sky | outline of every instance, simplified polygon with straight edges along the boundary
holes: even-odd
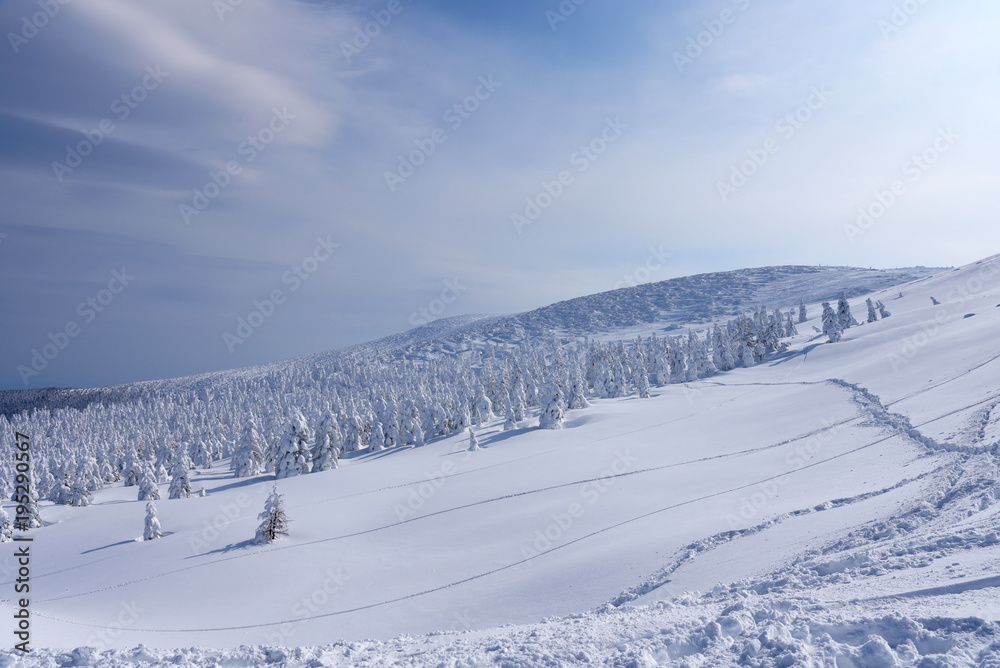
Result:
[[[0,149],[0,388],[107,385],[242,367],[333,349],[408,329],[437,317],[521,311],[642,281],[765,265],[957,266],[1000,252],[995,227],[998,209],[1000,6],[988,0],[953,3],[901,0],[659,2],[590,0],[479,2],[452,0],[147,0],[5,0],[0,6]]]

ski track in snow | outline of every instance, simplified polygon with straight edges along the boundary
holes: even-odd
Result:
[[[904,437],[932,451],[969,452],[968,448],[944,445],[920,433],[905,415],[889,412],[879,398],[863,387],[838,379],[829,379],[821,381],[763,383],[772,386],[789,385],[815,386],[830,384],[848,391],[852,400],[862,411],[872,426],[888,431],[889,435],[858,447],[802,466],[791,471],[670,505],[597,530],[527,558],[478,574],[433,588],[378,602],[314,616],[239,626],[197,629],[128,629],[132,632],[167,633],[202,633],[256,629],[343,615],[401,602],[472,582],[510,569],[621,527],[671,510],[750,488],[830,462],[900,437]],[[39,602],[53,602],[113,590],[158,578],[243,558],[330,542],[391,529],[414,522],[491,503],[604,480],[634,476],[708,461],[747,455],[788,445],[859,420],[856,416],[781,442],[737,452],[702,458],[608,476],[579,480],[497,497],[434,512],[383,526],[314,541],[236,555],[86,592],[40,600]],[[783,515],[746,530],[721,534],[736,534],[729,539],[752,535],[777,524],[785,519],[812,511],[805,509]],[[852,503],[883,494],[923,478],[926,474],[911,479],[906,479],[889,488],[864,494],[841,502]],[[627,435],[677,422],[698,415],[700,411],[662,423],[623,434]],[[611,604],[619,606],[642,595],[631,591],[617,596]],[[102,626],[49,617],[62,622],[96,628]],[[930,391],[941,384],[912,393],[911,397]],[[711,537],[703,540],[716,546],[722,543]],[[796,372],[805,361],[805,355],[799,365],[783,378]],[[738,399],[746,393],[712,407]],[[408,485],[395,485],[384,489],[400,488]],[[945,416],[940,416],[922,424],[928,424]],[[679,563],[671,569],[670,574],[683,564]],[[645,593],[665,584],[660,582]],[[968,410],[966,406],[949,414]],[[761,382],[739,385],[762,385]]]

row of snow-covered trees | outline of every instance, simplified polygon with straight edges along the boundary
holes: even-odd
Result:
[[[191,497],[190,471],[228,459],[235,477],[272,473],[279,478],[334,469],[344,453],[419,445],[501,417],[509,430],[536,414],[542,427],[558,427],[567,411],[586,407],[589,398],[648,396],[650,387],[691,381],[719,371],[752,366],[782,347],[781,339],[796,333],[792,314],[762,309],[701,332],[623,341],[584,341],[552,337],[515,347],[484,343],[468,353],[419,362],[388,359],[377,354],[354,355],[323,366],[277,366],[265,373],[228,375],[193,392],[162,394],[124,403],[90,405],[82,409],[35,410],[0,419],[0,438],[12,453],[14,431],[32,435],[33,497],[63,504],[86,506],[94,491],[114,482],[136,487],[138,500],[159,500],[161,484],[167,484],[168,499]],[[0,457],[0,495],[11,498],[12,457]]]
[[[841,340],[844,330],[860,324],[853,316],[846,294],[842,293],[835,311],[829,302],[822,303],[823,311],[822,316],[823,334],[827,335],[829,342],[837,342]],[[881,301],[874,303],[869,297],[866,301],[867,311],[867,324],[892,316]]]

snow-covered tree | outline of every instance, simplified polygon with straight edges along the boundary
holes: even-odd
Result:
[[[480,450],[480,446],[477,438],[475,434],[474,429],[470,428],[469,431],[469,444],[468,451],[472,452]]]
[[[891,313],[887,310],[884,304],[880,301],[877,301],[876,308],[878,309],[880,317],[883,319],[890,317]]]
[[[160,522],[157,516],[157,511],[154,503],[150,500],[146,505],[146,513],[144,527],[143,540],[146,541],[154,540],[162,537],[162,530]]]
[[[713,361],[717,369],[721,371],[728,371],[736,368],[737,364],[730,347],[730,343],[727,335],[717,324],[713,331]]]
[[[849,303],[845,293],[842,293],[838,302],[837,313],[837,317],[839,326],[842,331],[859,324],[852,315]]]
[[[793,312],[789,311],[785,325],[784,337],[790,337],[794,336],[798,334],[798,330],[793,321],[792,313]]]
[[[86,482],[80,475],[74,479],[71,489],[69,502],[71,506],[80,507],[89,506],[91,501],[91,494],[87,487]]]
[[[284,496],[279,492],[276,484],[267,500],[263,511],[258,517],[262,522],[256,532],[255,542],[259,544],[272,543],[280,537],[289,535],[288,526],[289,522],[284,507]]]
[[[867,311],[868,311],[867,320],[868,323],[873,323],[879,320],[878,314],[871,298],[866,299]]]
[[[139,501],[145,500],[149,501],[154,500],[159,500],[160,496],[157,485],[157,481],[153,473],[151,468],[147,467],[144,472],[140,481],[138,496]]]
[[[798,323],[801,324],[805,323],[808,319],[807,308],[806,310],[806,305],[802,302],[799,307],[799,316]]]
[[[516,429],[517,424],[515,418],[515,413],[510,393],[508,391],[505,401],[504,409],[505,417],[505,421],[503,429],[505,431],[510,431]]]
[[[237,445],[231,468],[234,472],[236,478],[245,478],[260,474],[263,470],[264,460],[261,438],[257,431],[256,424],[251,417],[245,424]]]
[[[578,369],[573,374],[570,382],[568,394],[567,408],[571,410],[583,409],[588,407],[589,403],[586,398],[586,383]]]
[[[128,445],[126,454],[125,465],[123,473],[123,483],[126,487],[138,485],[142,474],[142,463],[136,458],[136,448]]]
[[[188,498],[191,496],[189,459],[179,451],[175,456],[175,460],[171,472],[171,480],[168,492],[168,498],[173,499]]]
[[[637,362],[633,368],[631,383],[636,390],[640,398],[650,398],[650,386],[647,372],[644,365],[641,360],[637,360]]]
[[[352,452],[360,449],[364,446],[363,439],[363,428],[361,423],[361,419],[357,414],[353,414],[348,418],[344,436],[344,452]]]
[[[668,359],[670,370],[670,383],[680,383],[686,381],[687,375],[686,362],[684,352],[679,339],[675,339],[671,341]]]
[[[542,387],[539,394],[542,405],[542,409],[539,419],[539,427],[545,429],[556,429],[560,428],[564,419],[564,400],[561,388],[552,380],[548,380]]]
[[[309,432],[301,412],[296,409],[291,413],[280,441],[277,448],[275,460],[275,479],[281,479],[295,476],[309,472],[309,448],[308,444]]]
[[[475,425],[480,425],[487,422],[495,417],[492,408],[492,401],[482,391],[473,403],[473,420]]]
[[[828,336],[831,343],[841,341],[842,331],[840,324],[840,319],[838,315],[832,308],[829,302],[823,302],[823,309],[822,319],[823,327],[823,334]]]
[[[0,506],[0,542],[4,542],[4,543],[12,541],[13,537],[13,528],[11,523],[9,514]]]

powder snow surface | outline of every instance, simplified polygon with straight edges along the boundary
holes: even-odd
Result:
[[[981,263],[875,293],[893,314],[886,320],[849,329],[837,345],[816,334],[818,308],[787,350],[761,365],[653,390],[653,397],[594,400],[590,408],[569,412],[563,430],[538,430],[532,421],[509,433],[497,422],[477,432],[481,450],[467,453],[468,436],[439,440],[420,448],[356,454],[335,470],[281,481],[292,536],[268,547],[250,544],[271,482],[268,476],[235,480],[225,461],[194,476],[191,487],[208,495],[158,503],[164,539],[141,542],[145,502],[135,501],[135,489],[114,486],[98,491],[90,508],[43,505],[45,527],[33,533],[33,656],[0,652],[0,665],[90,666],[193,665],[382,666],[742,665],[761,666],[1000,666],[1000,257]],[[13,559],[0,567],[1,590],[12,591]],[[863,296],[851,302],[859,321],[866,313]]]

